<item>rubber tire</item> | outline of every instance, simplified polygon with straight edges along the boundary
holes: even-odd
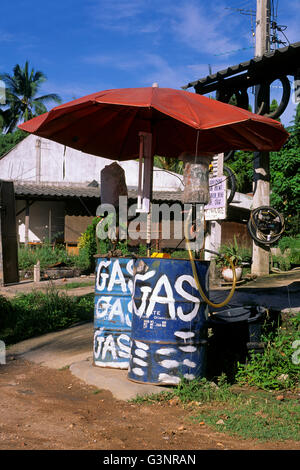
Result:
[[[259,245],[265,246],[266,245],[271,245],[275,243],[281,238],[281,234],[278,234],[280,235],[274,237],[271,241],[266,242],[258,238],[254,232],[255,232],[251,222],[251,216],[248,221],[247,226],[249,233],[252,239]],[[283,217],[277,211],[269,206],[260,206],[252,211],[252,213],[259,210],[268,209],[272,209],[279,217]]]
[[[223,168],[223,173],[227,175],[231,183],[230,192],[230,194],[228,198],[227,199],[227,204],[230,204],[232,201],[236,192],[236,180],[235,176],[233,172],[229,167],[225,166]]]
[[[266,108],[266,104],[263,100],[263,96],[265,91],[267,87],[270,87],[271,83],[266,82],[262,84],[258,93],[257,100],[259,104],[259,109],[257,112],[257,114],[274,119],[275,119],[282,115],[288,105],[291,91],[290,83],[287,76],[283,76],[278,78],[281,82],[283,87],[283,91],[281,101],[278,107],[271,113],[265,113]]]

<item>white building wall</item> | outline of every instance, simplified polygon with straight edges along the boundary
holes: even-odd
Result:
[[[0,179],[28,182],[38,182],[39,178],[41,183],[62,184],[85,184],[95,180],[100,183],[100,172],[107,165],[111,164],[112,160],[107,159],[84,153],[70,148],[44,138],[39,138],[33,135],[29,135],[14,148],[0,159]],[[180,189],[184,189],[178,176],[162,171],[155,171],[153,179],[153,189],[157,191],[170,191]],[[137,161],[128,161],[124,162],[118,162],[125,171],[126,183],[128,187],[137,187],[138,183],[138,167],[139,165]],[[37,140],[41,140],[40,159],[40,165],[38,163],[39,155],[36,145]],[[40,167],[40,176],[38,169]]]

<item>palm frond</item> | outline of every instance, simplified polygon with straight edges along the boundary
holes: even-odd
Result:
[[[53,93],[49,93],[51,94],[48,94],[38,97],[33,100],[33,102],[37,101],[46,102],[53,101],[57,103],[61,103],[62,101],[61,97],[57,94]]]

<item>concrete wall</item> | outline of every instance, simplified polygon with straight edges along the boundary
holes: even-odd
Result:
[[[75,150],[44,138],[39,138],[33,135],[30,135],[21,142],[9,152],[0,159],[0,173],[2,179],[27,182],[35,182],[61,184],[79,184],[88,183],[94,180],[100,183],[100,172],[107,165],[111,164],[112,161],[104,158],[91,155]],[[167,191],[179,189],[183,187],[177,176],[161,171],[155,171],[154,176],[154,190],[161,191]],[[138,161],[119,162],[125,172],[127,187],[137,187],[138,183]],[[36,146],[40,141],[40,148]]]

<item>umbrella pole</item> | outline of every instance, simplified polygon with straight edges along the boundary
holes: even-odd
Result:
[[[146,191],[147,205],[148,203],[147,212],[148,210],[147,217],[146,242],[147,250],[147,256],[150,257],[151,255],[151,237],[152,215],[152,206],[151,208],[152,203],[153,189],[153,163],[154,157],[152,151],[152,134],[149,134],[148,145],[145,146],[144,161],[144,186]]]
[[[151,211],[151,207],[153,184],[153,163],[154,157],[152,151],[153,146],[152,143],[153,137],[152,133],[144,132],[140,132],[139,135],[140,140],[139,155],[139,169],[138,192],[137,211],[140,212],[147,213],[146,230],[146,238],[147,256],[151,256],[151,226],[152,220]]]
[[[144,146],[144,134],[140,132],[139,136],[140,140],[139,151],[139,173],[138,182],[137,209],[140,210],[142,209],[142,186],[143,166]]]

